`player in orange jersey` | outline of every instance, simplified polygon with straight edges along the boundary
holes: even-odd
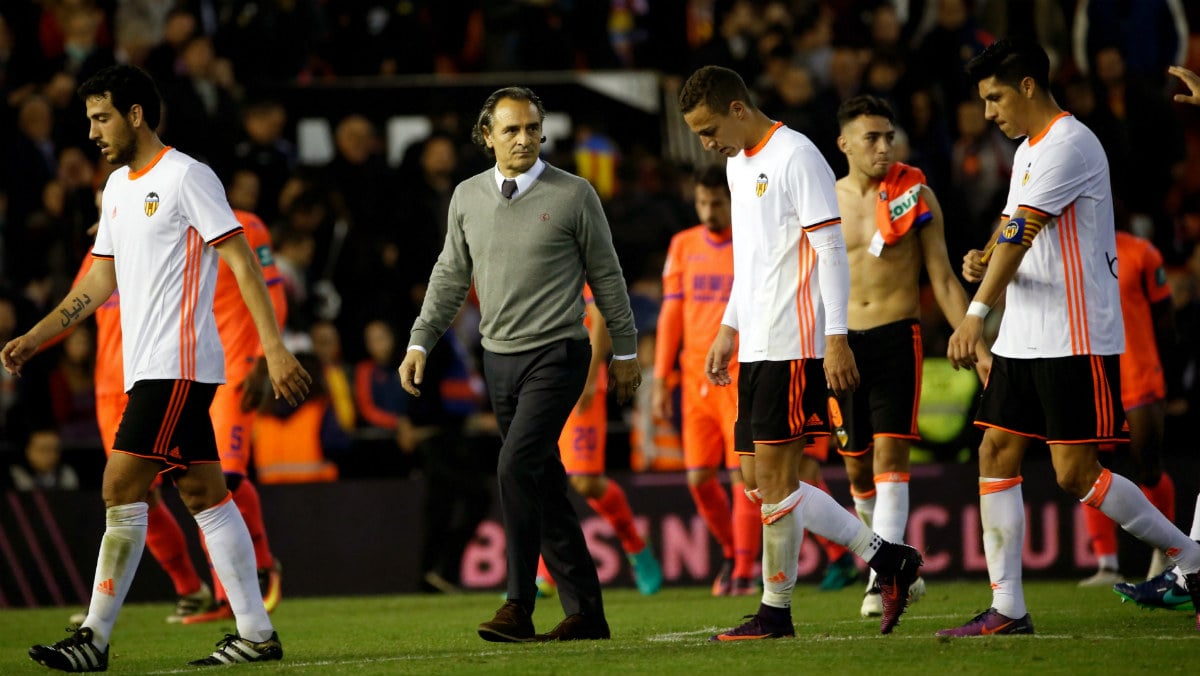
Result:
[[[656,593],[662,586],[662,572],[651,549],[637,530],[632,512],[624,492],[618,484],[605,476],[605,457],[607,426],[607,362],[611,349],[611,344],[603,317],[595,303],[589,287],[585,283],[584,292],[586,311],[585,321],[592,346],[592,356],[583,392],[565,424],[559,439],[560,456],[572,488],[587,499],[589,505],[613,527],[631,564],[635,581],[640,592],[647,595]],[[539,589],[545,594],[550,574],[539,561]]]

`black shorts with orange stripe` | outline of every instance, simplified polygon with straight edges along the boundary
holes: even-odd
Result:
[[[741,363],[738,377],[738,413],[734,428],[736,452],[747,454],[754,453],[754,444],[782,444],[808,437],[827,437],[829,433],[827,408],[825,402],[826,382],[822,359],[798,359],[786,361],[766,361]]]
[[[164,470],[188,468],[193,463],[219,463],[219,455],[209,409],[218,385],[184,380],[143,380],[137,382],[129,392],[129,398],[114,443],[114,451],[161,462],[166,465]]]
[[[984,390],[975,422],[977,426],[995,428],[1022,436],[1045,440],[1049,444],[1078,444],[1124,442],[1128,440],[1128,431],[1121,403],[1119,355],[1087,355],[1034,359],[1015,359],[996,355]]]
[[[919,321],[906,319],[861,331],[848,331],[848,341],[860,374],[860,384],[854,392],[838,397],[829,392],[830,421],[833,433],[838,442],[839,453],[846,455],[859,455],[871,449],[875,435],[912,440],[918,439],[917,414],[920,395],[923,352]]]

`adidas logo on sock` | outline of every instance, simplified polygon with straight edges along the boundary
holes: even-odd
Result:
[[[767,581],[773,583],[781,583],[787,581],[787,575],[782,571],[778,571],[777,573],[767,578]]]
[[[110,578],[100,582],[96,588],[98,592],[111,596],[115,596],[115,590],[113,580],[114,579]]]

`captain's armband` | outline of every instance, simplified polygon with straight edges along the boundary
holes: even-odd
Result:
[[[1043,227],[1043,223],[1021,217],[1015,217],[1009,219],[997,239],[997,243],[1008,243],[1019,244],[1027,248],[1032,246],[1033,240]]]

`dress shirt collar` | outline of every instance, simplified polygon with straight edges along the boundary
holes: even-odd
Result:
[[[522,194],[529,189],[540,176],[544,170],[546,166],[544,161],[538,158],[530,169],[526,172],[515,177],[517,185],[517,191],[514,195],[514,198]],[[496,165],[493,172],[498,191],[501,187],[503,182],[506,178]]]

